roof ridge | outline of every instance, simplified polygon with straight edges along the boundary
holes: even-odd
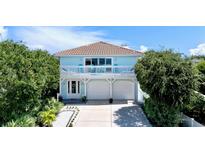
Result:
[[[119,48],[125,49],[130,51],[134,51],[137,52],[142,53],[142,52],[132,49],[126,48],[122,46],[114,44],[109,43],[107,42],[99,41],[105,44],[111,45]]]

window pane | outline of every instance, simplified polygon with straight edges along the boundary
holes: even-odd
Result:
[[[97,58],[93,58],[92,61],[92,65],[98,65],[98,59]]]
[[[91,59],[86,59],[85,65],[91,65]]]
[[[70,93],[70,81],[68,81],[68,88],[67,86],[68,90],[68,93]]]
[[[76,81],[72,81],[72,93],[76,93]]]
[[[112,64],[111,59],[112,58],[107,58],[106,61],[106,65],[111,65]]]
[[[100,58],[99,61],[99,65],[105,65],[105,58]]]
[[[78,93],[80,93],[80,81],[78,81]]]

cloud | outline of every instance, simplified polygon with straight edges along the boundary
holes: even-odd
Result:
[[[34,49],[38,48],[42,49],[46,49],[50,52],[53,53],[60,50],[63,50],[72,48],[91,43],[99,41],[104,41],[116,44],[122,44],[123,42],[122,40],[118,40],[106,39],[106,33],[105,33],[101,31],[85,31],[84,29],[77,27],[26,27],[17,27],[13,32],[15,36],[15,40],[22,41],[31,48]]]
[[[144,46],[145,45],[140,45],[140,51],[145,52],[148,50],[148,47]]]
[[[7,30],[4,26],[0,26],[0,41],[7,39],[7,35],[8,31]]]
[[[205,43],[201,43],[203,44],[199,44],[196,48],[192,49],[189,50],[191,55],[197,55],[195,56],[200,55],[205,55]]]

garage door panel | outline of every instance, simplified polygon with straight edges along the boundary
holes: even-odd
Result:
[[[114,82],[113,87],[113,98],[116,99],[134,99],[134,82],[125,80],[118,80]]]
[[[109,99],[109,83],[105,80],[92,80],[88,83],[87,88],[87,95],[88,99]]]

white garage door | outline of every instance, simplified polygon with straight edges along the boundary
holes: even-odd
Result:
[[[87,98],[90,99],[109,99],[109,83],[105,80],[92,80],[88,82],[87,87]]]
[[[134,98],[134,82],[125,80],[118,80],[114,82],[113,87],[113,99],[129,99],[134,100],[135,96]]]

